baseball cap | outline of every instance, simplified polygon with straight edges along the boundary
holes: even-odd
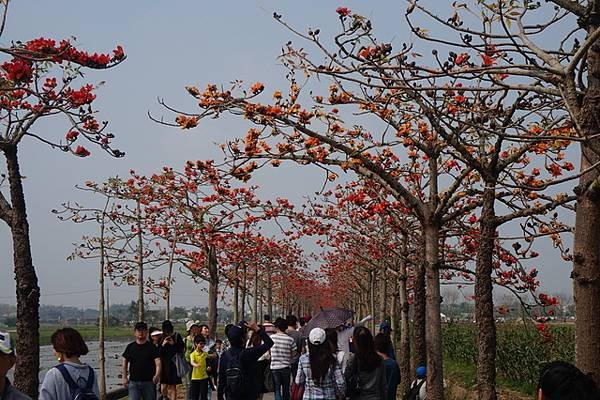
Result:
[[[417,378],[424,378],[426,375],[426,367],[423,365],[421,365],[416,368],[416,374]]]
[[[235,325],[231,325],[228,330],[226,334],[231,344],[234,345],[238,346],[242,345],[242,343],[244,335],[244,330],[240,327]]]
[[[324,343],[326,339],[326,335],[325,331],[321,328],[316,327],[312,329],[309,334],[309,340],[311,344],[315,345],[319,345]]]
[[[199,323],[196,321],[190,320],[186,322],[186,331],[188,331],[194,326],[199,326]]]
[[[153,331],[150,335],[150,336],[154,336],[161,335],[163,332],[159,330],[155,330],[157,331]]]
[[[0,332],[0,352],[7,355],[14,354],[14,348],[11,343],[10,336],[11,335],[7,332]]]

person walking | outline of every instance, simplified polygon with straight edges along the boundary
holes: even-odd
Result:
[[[131,400],[156,400],[156,385],[159,381],[161,368],[160,359],[158,348],[148,341],[148,328],[146,323],[142,322],[137,322],[134,328],[134,334],[135,340],[127,345],[123,353],[122,372],[122,385],[128,389],[128,398]]]
[[[263,324],[262,324],[267,334],[271,335],[276,333],[278,331],[277,330],[273,323],[271,323],[271,316],[267,314],[266,313],[263,317]]]
[[[5,400],[31,400],[31,398],[13,387],[7,376],[8,371],[16,364],[16,356],[13,344],[11,342],[10,335],[9,333],[0,331],[0,399]]]
[[[343,398],[346,390],[344,378],[339,364],[335,358],[333,348],[327,339],[325,331],[320,328],[313,328],[309,334],[308,345],[308,354],[304,354],[300,357],[297,374],[295,378],[295,383],[301,387],[302,399],[307,400],[314,400],[318,399],[329,400],[333,400]]]
[[[197,335],[194,339],[195,349],[190,355],[190,361],[193,368],[191,376],[191,388],[190,388],[192,400],[208,400],[209,376],[207,372],[208,358],[216,358],[216,353],[208,353],[203,350],[206,344],[205,336],[201,335]]]
[[[346,354],[350,354],[350,339],[352,338],[354,330],[359,327],[361,327],[369,321],[374,318],[370,315],[357,322],[355,325],[345,326],[347,325],[341,325],[337,327],[338,335],[338,349],[342,351]]]
[[[259,400],[263,394],[269,392],[266,382],[267,378],[272,380],[271,375],[267,373],[269,369],[270,361],[270,352],[268,351],[262,355],[258,358],[255,369],[255,384],[258,389],[259,393]],[[258,332],[252,332],[251,336],[247,343],[246,348],[257,347],[263,344],[262,338]],[[272,382],[271,384],[268,386],[272,386]]]
[[[171,400],[177,400],[177,385],[181,384],[182,380],[178,375],[177,369],[173,359],[177,353],[184,353],[184,344],[182,336],[178,333],[174,332],[174,328],[170,320],[164,320],[162,326],[163,338],[159,350],[161,365],[161,371],[160,380],[162,397]]]
[[[195,351],[194,339],[200,332],[200,326],[198,322],[192,320],[186,321],[186,330],[188,334],[184,339],[184,349],[185,347],[184,357],[187,362],[190,363],[190,357],[191,353]],[[190,373],[185,375],[182,379],[184,385],[185,391],[185,399],[189,400],[192,398],[191,393],[191,378],[192,370]]]
[[[382,321],[380,325],[379,326],[379,333],[384,335],[387,336],[388,340],[388,347],[385,352],[390,359],[396,360],[396,356],[395,351],[393,344],[392,337],[392,329],[390,321],[386,319],[386,320]]]
[[[296,347],[296,351],[292,358],[291,363],[291,376],[293,380],[296,375],[300,356],[304,353],[305,350],[304,339],[301,333],[297,330],[298,326],[298,318],[293,315],[288,315],[286,318],[287,325],[286,334],[291,337],[294,341]]]
[[[333,353],[336,360],[341,369],[342,373],[344,373],[347,365],[348,358],[348,354],[338,348],[338,334],[336,329],[332,328],[325,329],[327,341],[332,348]]]
[[[379,356],[375,350],[373,337],[368,328],[360,326],[354,329],[353,336],[352,336],[355,353],[349,360],[345,373],[345,378],[349,393],[350,400],[382,400],[386,399],[387,393],[387,384],[383,360]],[[357,390],[356,383],[359,383],[360,390]]]
[[[205,345],[203,351],[207,353],[214,354],[214,348],[216,341],[210,337],[210,329],[208,325],[202,324],[200,327],[200,333],[205,339]],[[211,380],[209,380],[208,397],[209,400],[211,399],[212,391],[216,390]],[[209,364],[208,369],[209,377],[213,374],[212,368]]]
[[[54,367],[49,369],[45,376],[41,387],[39,399],[44,400],[58,400],[71,399],[74,393],[78,388],[82,388],[86,393],[90,393],[100,398],[97,377],[92,367],[80,361],[80,357],[88,354],[89,350],[84,340],[78,331],[69,327],[65,327],[54,332],[51,337],[51,342],[56,357],[60,364]]]
[[[384,333],[380,333],[375,336],[374,340],[375,348],[378,354],[383,360],[385,370],[387,385],[387,393],[386,400],[396,400],[397,389],[401,379],[399,366],[395,359],[391,358],[388,353],[391,345],[389,336]]]
[[[286,334],[287,325],[287,321],[282,318],[277,318],[274,324],[278,332],[270,336],[274,343],[271,349],[271,363],[270,367],[273,379],[275,397],[274,395],[275,400],[290,400],[291,366],[292,360],[296,351],[296,345],[294,340],[290,336]]]
[[[258,359],[273,346],[274,342],[264,329],[259,328],[256,323],[248,324],[241,326],[229,325],[226,334],[231,346],[229,350],[225,351],[222,356],[219,367],[218,396],[218,400],[223,400],[226,394],[228,400],[256,400],[259,394],[259,390],[255,382],[254,376]],[[244,349],[246,329],[258,333],[263,343],[257,346]]]

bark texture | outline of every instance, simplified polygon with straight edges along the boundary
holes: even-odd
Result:
[[[208,323],[211,337],[216,337],[217,325],[217,308],[218,286],[218,263],[214,247],[210,247],[208,253],[209,288],[208,301]]]
[[[598,360],[600,356],[600,321],[598,314],[600,307],[600,198],[598,190],[585,190],[578,197],[575,227],[574,248],[573,278],[576,320],[576,336],[575,340],[577,365],[583,371],[590,374],[596,382],[600,384],[600,364]],[[598,156],[585,146],[582,146],[581,167],[583,170],[599,160]],[[579,187],[586,187],[600,178],[600,174],[596,171],[584,175],[580,178]]]
[[[14,375],[14,385],[32,398],[38,398],[39,374],[39,292],[38,281],[32,259],[27,214],[16,146],[8,146],[3,149],[6,159],[10,190],[10,198],[12,210],[11,229],[13,248],[14,269],[16,284],[17,314],[17,333],[16,348],[18,356]]]
[[[415,264],[415,274],[413,291],[414,295],[413,310],[413,364],[411,370],[411,376],[416,367],[420,365],[426,365],[426,342],[425,337],[426,333],[425,310],[425,298],[426,294],[425,281],[425,267],[424,263]]]
[[[495,365],[496,343],[496,329],[494,317],[492,270],[496,227],[494,206],[495,198],[494,185],[486,185],[483,196],[483,203],[480,221],[480,235],[479,246],[476,259],[475,302],[476,319],[478,328],[477,345],[478,350],[477,361],[477,376],[478,398],[482,400],[497,400],[495,387],[496,381]]]
[[[410,358],[410,330],[409,307],[407,291],[407,268],[405,260],[401,260],[400,267],[399,290],[400,324],[400,348],[399,363],[401,376],[400,389],[401,394],[406,393],[410,386],[412,379]]]
[[[427,399],[443,399],[444,390],[443,385],[443,373],[442,344],[441,325],[440,306],[441,296],[440,291],[439,268],[440,264],[439,253],[439,227],[434,224],[424,226],[426,258],[426,320],[427,328],[426,332],[427,360]]]

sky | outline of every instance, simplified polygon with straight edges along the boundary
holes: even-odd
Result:
[[[116,2],[19,0],[11,3],[6,30],[0,40],[0,45],[4,47],[17,40],[24,41],[42,36],[58,39],[76,37],[78,48],[109,53],[117,45],[123,45],[128,60],[112,70],[87,72],[81,83],[107,81],[97,92],[96,108],[100,111],[100,120],[109,120],[109,129],[116,135],[115,146],[126,153],[126,158],[114,159],[93,148],[92,158],[77,158],[27,139],[19,147],[29,218],[34,261],[40,282],[42,303],[83,307],[96,307],[97,268],[93,262],[66,261],[75,243],[84,233],[93,233],[80,226],[59,221],[50,211],[66,201],[76,200],[89,204],[94,200],[73,187],[89,179],[99,181],[115,175],[126,176],[131,168],[141,173],[151,173],[167,165],[179,168],[187,160],[220,158],[216,144],[245,133],[243,121],[230,118],[202,121],[199,128],[185,132],[157,124],[148,118],[147,113],[172,118],[157,102],[158,97],[173,105],[193,110],[194,105],[183,87],[194,84],[201,88],[210,82],[226,85],[237,78],[249,83],[262,81],[270,91],[284,86],[285,69],[276,61],[282,46],[294,36],[271,17],[275,10],[301,31],[320,27],[322,38],[338,29],[335,7],[344,6],[371,18],[379,37],[396,43],[411,40],[403,20],[405,2],[322,1],[164,1],[130,0]],[[260,186],[264,197],[286,197],[296,202],[320,189],[323,183],[323,175],[314,168],[283,167],[261,171],[252,182]],[[571,292],[570,265],[558,262],[557,254],[548,249],[542,252],[541,276],[545,288],[551,292]],[[0,223],[0,303],[15,303],[11,242],[8,227]],[[173,288],[173,305],[206,305],[205,295],[199,286],[182,276],[178,276]],[[59,137],[67,130],[61,120],[53,120],[38,125],[37,130]],[[111,290],[111,302],[127,302],[135,298],[135,288],[119,287]]]

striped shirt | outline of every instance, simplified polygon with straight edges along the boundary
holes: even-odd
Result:
[[[271,349],[271,370],[276,370],[290,367],[294,353],[296,352],[296,345],[294,339],[284,333],[278,332],[270,336],[274,343]]]

